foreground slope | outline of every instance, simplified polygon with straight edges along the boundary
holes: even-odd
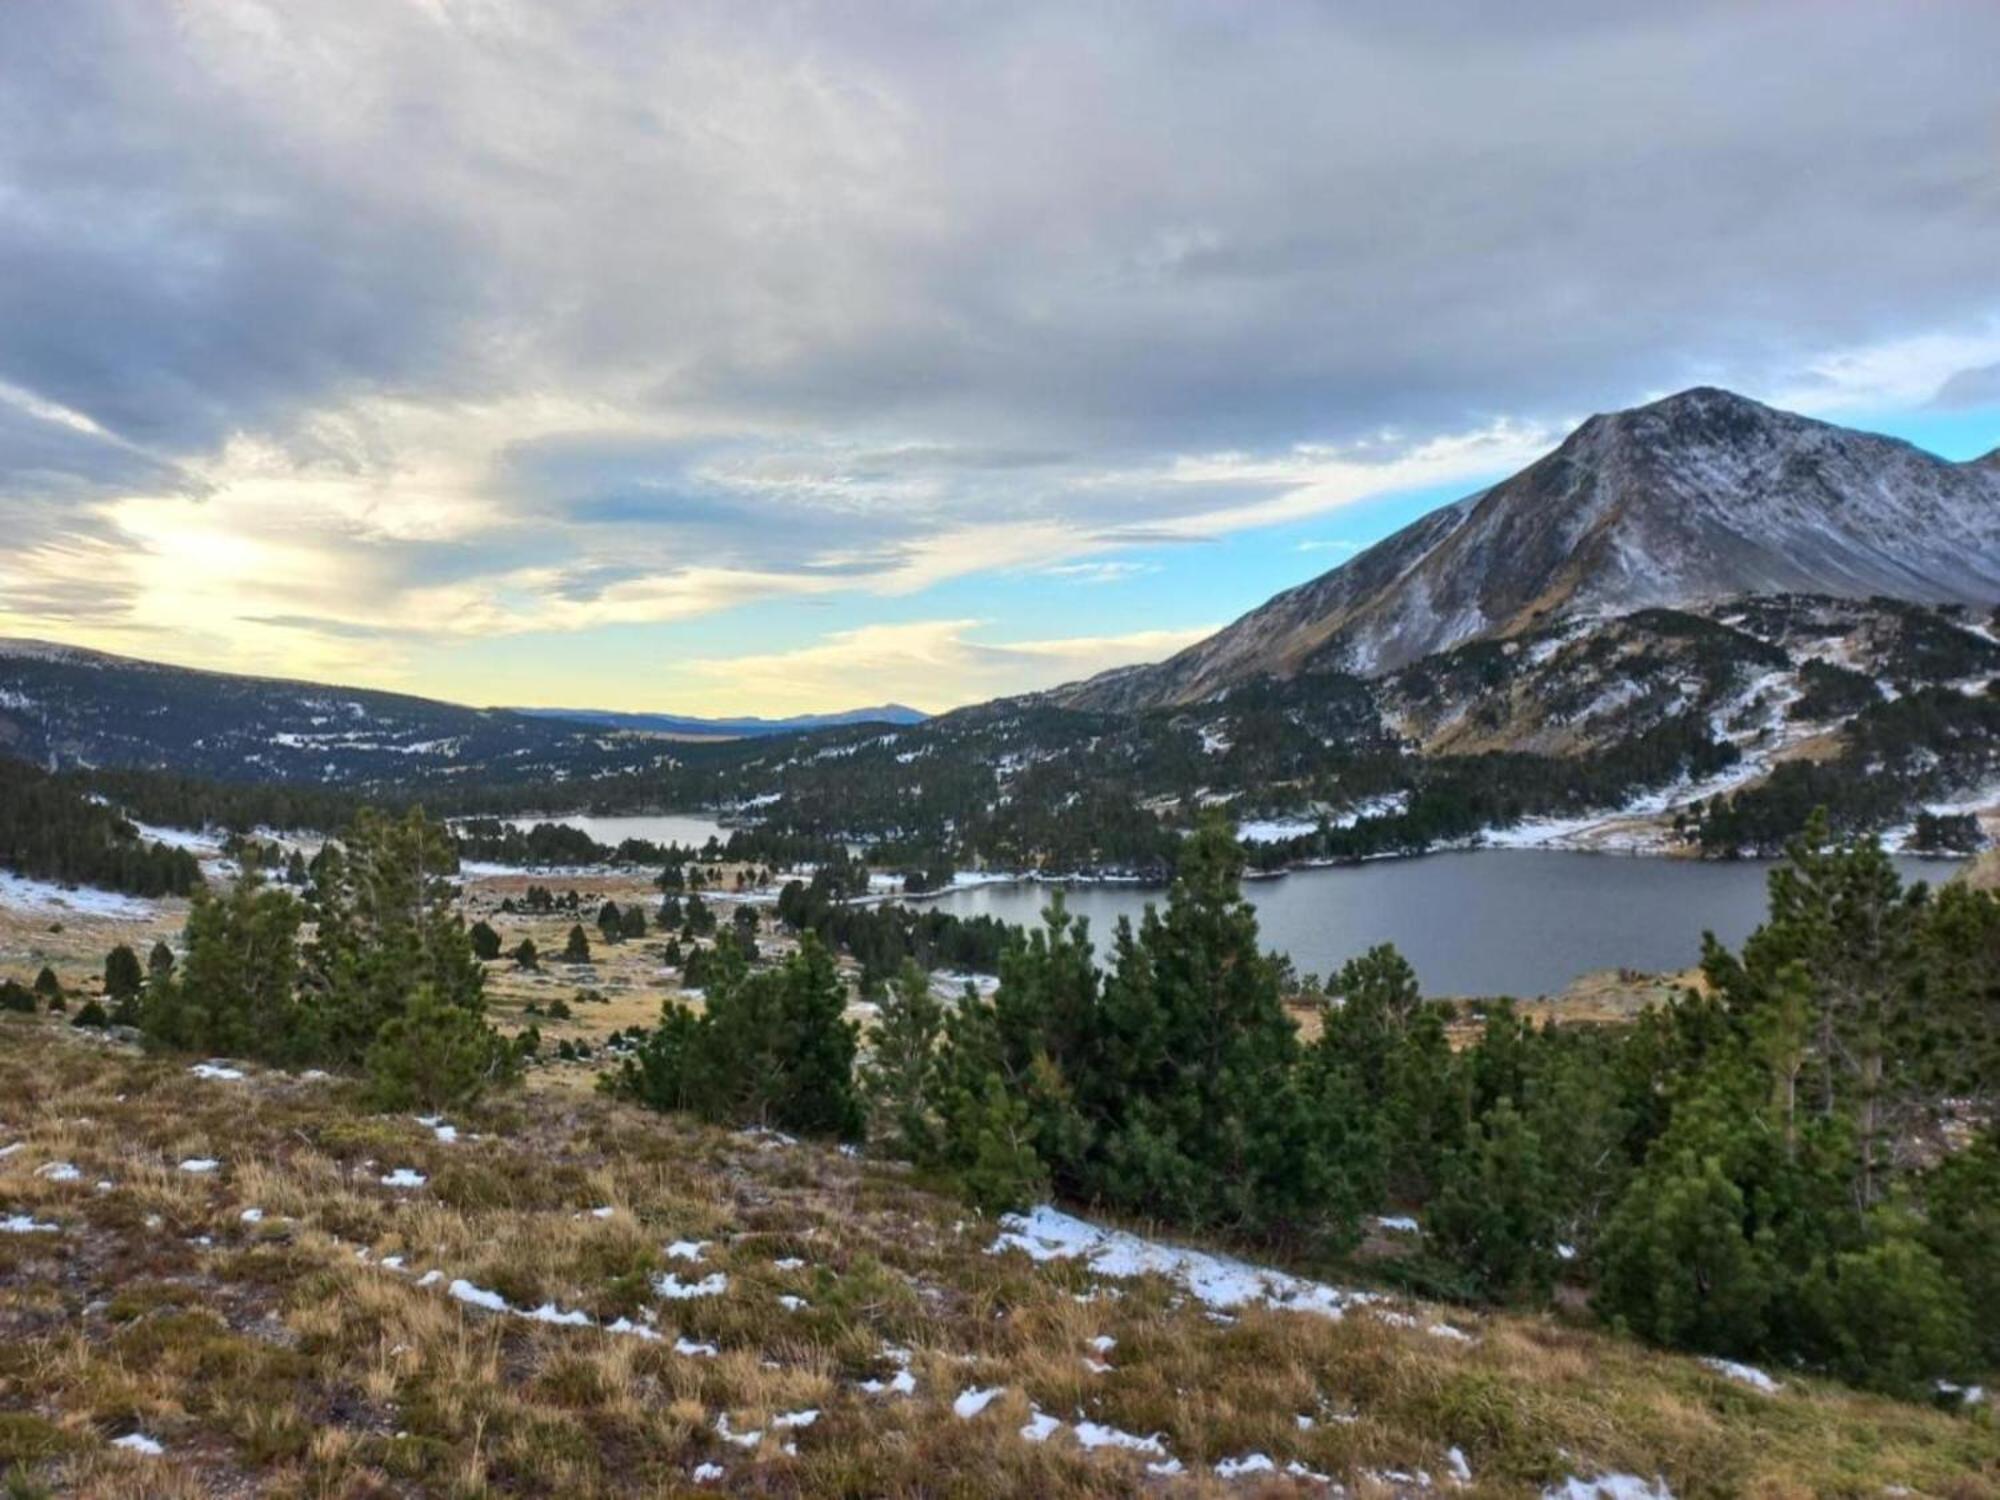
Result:
[[[1492,488],[1441,508],[1328,573],[1281,594],[1228,627],[1155,667],[1122,670],[1050,695],[1067,706],[1120,709],[1189,702],[1261,674],[1287,676],[1310,666],[1374,675],[1475,638],[1509,635],[1568,614],[1701,604],[1732,596],[1791,593],[1991,606],[2000,596],[2000,465],[1993,455],[1967,464],[1948,463],[1907,443],[1779,411],[1725,391],[1699,387],[1649,405],[1590,418],[1549,455]]]
[[[998,1229],[890,1167],[775,1137],[710,1131],[602,1102],[532,1094],[473,1117],[431,1123],[361,1114],[333,1081],[144,1059],[36,1018],[0,1019],[0,1472],[18,1464],[17,1485],[90,1495],[847,1493],[876,1495],[1327,1494],[1326,1477],[1360,1494],[1460,1493],[1523,1496],[1610,1474],[1635,1475],[1628,1495],[2000,1495],[2000,1442],[1989,1420],[1896,1404],[1779,1372],[1778,1387],[1545,1318],[1448,1315],[1390,1300],[1348,1306],[1344,1316],[1216,1301],[1216,1282],[1117,1274],[1166,1259],[1119,1242],[1121,1260],[1036,1259],[1003,1245]],[[1077,1226],[1046,1216],[1024,1241],[1043,1253]],[[1256,1288],[1237,1271],[1223,1296]]]

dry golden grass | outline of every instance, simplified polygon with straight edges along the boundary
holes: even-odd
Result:
[[[182,1060],[149,1059],[38,1017],[0,1020],[0,1149],[0,1211],[58,1225],[56,1233],[0,1233],[0,1469],[23,1495],[656,1495],[700,1492],[917,1496],[1324,1493],[1318,1482],[1281,1473],[1219,1479],[1212,1465],[1257,1452],[1337,1478],[1355,1495],[1413,1493],[1416,1470],[1448,1488],[1447,1450],[1463,1449],[1476,1497],[1531,1494],[1571,1473],[1666,1474],[1678,1496],[2000,1495],[2000,1442],[1987,1415],[1948,1415],[1790,1376],[1776,1398],[1558,1317],[1451,1316],[1477,1338],[1449,1340],[1360,1311],[1340,1320],[1251,1308],[1225,1324],[1165,1280],[1101,1281],[1079,1266],[988,1253],[995,1227],[891,1165],[746,1137],[561,1093],[518,1095],[460,1119],[456,1145],[409,1119],[360,1113],[344,1085],[258,1071],[241,1083],[195,1080]],[[1079,1418],[1159,1441],[1185,1468],[1173,1478],[1147,1472],[1147,1454],[1077,1444]],[[447,1293],[457,1277],[523,1308],[587,1314],[594,1327],[559,1326],[471,1307]],[[672,1300],[653,1282],[725,1275],[722,1294]],[[953,1398],[970,1387],[1004,1389],[975,1419],[954,1416]],[[158,1459],[109,1446],[136,1431],[165,1445]],[[1039,1411],[1065,1425],[1040,1444],[1019,1431]],[[428,1178],[414,1191],[381,1182],[405,1166]],[[655,1330],[652,1340],[606,1331],[620,1317]],[[867,1392],[907,1369],[915,1393]],[[220,1159],[212,1175],[179,1170],[191,1155]],[[678,1241],[707,1241],[697,1261],[671,1254]],[[38,1170],[61,1161],[78,1169],[67,1182]]]

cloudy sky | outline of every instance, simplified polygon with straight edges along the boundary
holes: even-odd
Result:
[[[1545,0],[1532,7],[1398,0],[972,4],[367,0],[328,4],[71,0],[0,6],[0,629],[187,663],[398,687],[475,701],[779,714],[897,698],[934,709],[1165,654],[1434,505],[1520,466],[1580,417],[1707,381],[1968,456],[2000,444],[2000,9],[1988,0]]]

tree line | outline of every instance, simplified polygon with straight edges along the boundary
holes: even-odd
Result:
[[[188,851],[142,838],[138,829],[113,806],[88,794],[67,778],[53,776],[23,762],[0,758],[0,867],[34,878],[93,885],[141,896],[186,895],[201,883],[199,864]]]

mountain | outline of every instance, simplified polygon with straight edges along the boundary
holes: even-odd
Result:
[[[891,703],[833,713],[800,715],[776,719],[754,717],[715,719],[663,714],[553,708],[520,708],[511,711],[539,718],[559,719],[610,729],[671,737],[696,738],[750,738],[867,724],[908,726],[924,722],[929,716],[922,711],[902,704]]]
[[[479,709],[403,694],[189,669],[38,641],[0,640],[0,753],[50,767],[84,766],[159,769],[230,781],[265,781],[352,787],[458,782],[548,783],[621,774],[673,761],[673,755],[659,738],[499,709]]]
[[[352,787],[421,785],[426,782],[549,783],[635,774],[672,765],[678,756],[664,741],[746,739],[868,724],[913,725],[927,716],[902,704],[790,719],[713,720],[638,713],[470,707],[411,695],[189,669],[39,641],[0,639],[0,753],[50,767],[91,766],[161,769],[232,781],[277,781]]]
[[[1310,667],[1375,676],[1469,640],[1513,635],[1566,616],[1660,606],[1685,608],[1733,597],[1782,593],[1991,606],[2000,596],[2000,450],[1968,463],[1947,462],[1902,441],[1804,418],[1716,388],[1697,388],[1636,409],[1591,417],[1550,454],[1503,482],[1437,510],[1331,571],[1277,596],[1215,635],[1154,666],[1127,668],[1054,691],[1047,700],[1067,706],[1111,711],[1191,702],[1262,674],[1286,677]]]

